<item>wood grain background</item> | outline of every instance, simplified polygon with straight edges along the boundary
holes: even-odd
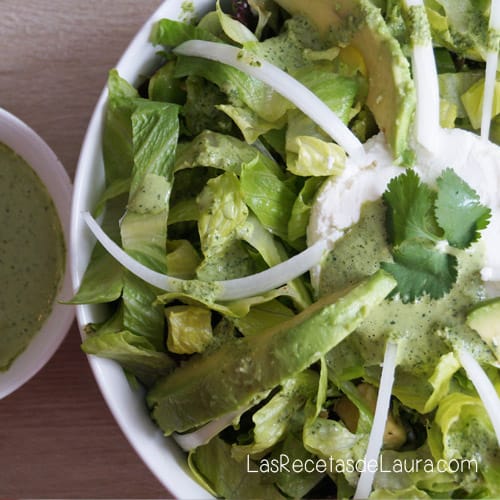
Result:
[[[148,470],[132,449],[111,416],[94,380],[85,357],[80,350],[80,339],[77,327],[73,325],[59,351],[38,375],[15,393],[0,401],[0,498],[167,498],[171,496]],[[152,0],[0,0],[0,105],[18,116],[36,130],[52,148],[73,178],[84,133],[98,97],[106,81],[108,70],[113,67],[135,33],[162,1]]]

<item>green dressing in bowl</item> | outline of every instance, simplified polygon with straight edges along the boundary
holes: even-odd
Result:
[[[55,206],[45,186],[29,164],[5,144],[0,143],[0,371],[6,371],[17,356],[23,352],[50,314],[64,273],[65,263],[65,246],[62,228]]]

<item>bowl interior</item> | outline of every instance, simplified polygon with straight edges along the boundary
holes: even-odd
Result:
[[[176,497],[187,498],[205,498],[211,496],[193,480],[188,471],[186,456],[172,439],[164,437],[161,431],[152,421],[145,406],[144,395],[130,386],[122,370],[115,362],[89,355],[89,362],[101,391],[110,409],[125,435],[138,454],[163,485]],[[92,210],[104,187],[104,175],[101,140],[107,93],[104,89],[97,104],[88,128],[81,151],[75,180],[71,224],[71,240],[70,245],[73,283],[76,290],[79,286],[91,254],[95,241],[90,232],[86,227],[81,215],[85,211]],[[116,67],[120,75],[130,83],[137,86],[145,75],[151,74],[152,70],[159,64],[157,49],[148,42],[149,35],[154,22],[161,18],[186,20],[185,0],[166,0],[154,13],[135,36],[121,58]],[[83,336],[83,327],[90,322],[102,320],[104,311],[101,307],[93,305],[76,306],[77,319]],[[192,2],[196,13],[201,13],[215,6],[214,0],[200,0]]]
[[[57,210],[61,224],[66,247],[68,250],[69,244],[70,213],[72,189],[71,182],[66,171],[50,148],[36,132],[23,122],[4,109],[0,109],[0,141],[12,149],[30,165],[47,188]],[[14,361],[6,372],[0,372],[0,399],[15,391],[37,373],[53,355],[64,338],[74,319],[74,308],[58,302],[71,298],[72,290],[69,253],[66,251],[65,268],[56,299],[51,312],[41,329],[33,338],[28,346]]]

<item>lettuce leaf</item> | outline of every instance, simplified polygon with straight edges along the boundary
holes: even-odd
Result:
[[[200,265],[201,259],[198,253],[191,243],[187,240],[174,240],[172,241],[167,241],[167,248],[166,263],[169,274],[171,276],[183,279],[194,279],[196,276],[196,268]]]
[[[242,104],[237,106],[228,104],[221,104],[216,107],[232,119],[241,132],[246,142],[251,144],[258,140],[258,138],[272,130],[280,129],[284,127],[287,121],[286,115],[275,121],[268,121],[262,118],[250,108]]]
[[[311,25],[305,17],[297,18],[292,17],[285,22],[282,29],[277,35],[267,38],[260,42],[255,42],[249,41],[244,44],[245,49],[270,62],[278,67],[287,71],[293,71],[308,65],[315,56],[320,59],[323,58],[329,58],[329,53],[325,50],[330,48],[319,36],[316,29]]]
[[[133,166],[133,153],[130,115],[140,101],[138,91],[119,75],[115,68],[109,72],[107,85],[109,95],[106,109],[103,136],[103,155],[106,185],[111,185],[116,179],[126,179],[130,178]]]
[[[242,102],[262,118],[268,121],[278,121],[292,105],[285,99],[259,80],[251,77],[242,72],[224,64],[199,58],[180,56],[177,61],[176,77],[185,77],[194,75],[199,76],[217,85],[220,90],[226,94],[230,103],[237,106]]]
[[[168,324],[167,346],[169,351],[178,354],[190,354],[203,352],[213,339],[211,320],[211,313],[210,309],[196,306],[180,305],[175,305],[164,309]]]
[[[288,160],[287,167],[288,171],[295,175],[304,177],[313,176],[320,177],[338,175],[342,172],[345,164],[346,156],[342,148],[336,144],[329,142],[323,141],[315,137],[307,136],[296,136],[294,139],[294,146],[297,150],[296,156],[291,154],[287,156]]]
[[[152,346],[159,351],[165,351],[165,321],[162,308],[155,304],[156,298],[160,291],[154,288],[131,273],[127,271],[124,277],[124,283],[122,295],[123,317],[123,323],[124,329],[129,331],[133,334],[147,338]]]
[[[218,497],[246,499],[264,498],[269,500],[283,498],[274,485],[269,483],[262,474],[247,472],[251,470],[257,470],[257,464],[250,460],[249,463],[236,461],[231,455],[231,445],[224,442],[220,437],[212,439],[208,444],[197,448],[189,454],[188,465],[196,480],[212,494]]]
[[[186,99],[186,93],[182,86],[181,81],[174,76],[175,70],[175,61],[168,61],[155,72],[149,80],[148,85],[148,98],[154,101],[173,103],[183,105]]]
[[[258,157],[265,161],[262,157],[262,153],[255,148],[245,143],[239,139],[226,134],[219,133],[209,130],[205,130],[188,142],[180,143],[177,149],[175,164],[175,172],[183,169],[197,167],[211,167],[222,170],[226,172],[232,172],[238,175],[241,173],[241,165],[251,161]]]
[[[283,244],[276,238],[266,230],[256,217],[250,214],[247,219],[245,224],[238,230],[238,236],[258,251],[265,263],[270,267],[274,266],[288,259],[289,256]],[[303,309],[311,304],[311,299],[310,294],[300,276],[288,283],[289,294],[295,304],[299,309]]]
[[[485,60],[488,47],[488,9],[489,3],[482,0],[464,0],[458,3],[452,0],[427,0],[425,4],[431,28],[434,43],[444,47],[462,56],[476,60]]]
[[[289,470],[285,469],[281,470],[273,476],[276,485],[288,498],[301,498],[308,494],[312,488],[318,484],[325,475],[317,463],[319,459],[304,448],[301,433],[290,431],[285,436],[284,441],[276,446],[270,456],[277,459],[281,456],[285,456],[290,463],[297,463],[305,465],[304,470]]]
[[[195,136],[205,130],[208,129],[227,134],[233,133],[233,121],[217,108],[219,105],[228,103],[228,99],[222,90],[214,83],[200,76],[194,74],[182,80],[186,91],[186,100],[181,112],[183,131],[186,136]],[[179,78],[176,70],[175,77]]]
[[[462,101],[462,96],[479,80],[483,77],[483,71],[465,71],[463,72],[457,72],[443,73],[438,75],[440,95],[442,100],[452,104],[456,107],[457,118],[467,118],[467,112]]]
[[[166,249],[169,200],[173,182],[173,172],[175,153],[179,130],[178,119],[178,106],[152,102],[147,106],[135,110],[131,115],[134,162],[127,211],[120,224],[123,248],[136,259],[148,267],[160,272],[166,272]]]
[[[244,200],[265,228],[285,241],[288,239],[288,225],[293,205],[297,196],[296,187],[287,182],[284,174],[278,172],[274,169],[269,168],[269,164],[263,162],[256,159],[243,165],[240,180]]]
[[[82,344],[83,351],[88,354],[96,355],[116,361],[127,371],[135,376],[148,387],[152,385],[158,378],[174,369],[176,363],[164,352],[160,352],[143,336],[134,334],[126,330],[117,332],[107,331],[87,336]]]
[[[456,490],[458,485],[453,475],[446,472],[438,472],[438,467],[426,444],[414,450],[403,451],[383,450],[380,457],[381,468],[377,471],[374,482],[374,490],[369,498],[441,498],[442,494],[449,495],[450,491]]]
[[[344,167],[346,158],[344,151],[329,138],[313,123],[311,119],[297,110],[293,110],[288,113],[288,125],[286,137],[287,161],[287,169],[295,175],[308,176],[326,176],[340,173]],[[312,65],[297,71],[294,76],[328,105],[341,119],[344,123],[348,123],[356,113],[353,108],[360,88],[358,80],[334,73],[331,66]]]
[[[217,0],[216,5],[216,12],[221,26],[226,36],[234,42],[241,44],[252,41],[256,41],[258,39],[253,32],[246,26],[238,20],[223,12],[220,6],[220,1]]]
[[[253,431],[253,442],[243,445],[233,444],[231,451],[232,457],[241,462],[248,456],[254,458],[270,450],[276,443],[284,438],[295,415],[304,405],[306,401],[313,398],[317,391],[318,381],[318,375],[311,371],[305,371],[293,377],[282,382],[278,391],[268,402],[253,414],[252,419],[254,424]]]
[[[210,41],[219,41],[220,39],[208,31],[204,29],[191,24],[173,20],[168,18],[164,18],[157,21],[153,26],[150,34],[149,41],[154,45],[162,45],[168,47],[174,47],[188,40],[194,39],[198,39]]]
[[[243,198],[238,177],[233,173],[227,172],[217,177],[209,180],[198,198],[199,212],[198,227],[203,254],[207,257],[222,250],[230,242],[235,239],[236,232],[245,222],[248,216],[248,209]]]
[[[108,303],[117,300],[121,296],[125,271],[123,267],[104,249],[100,243],[97,243],[92,251],[89,263],[83,276],[78,290],[69,302],[71,304],[91,304]],[[124,207],[127,199],[122,196],[107,201],[105,214],[103,219],[102,226],[103,230],[116,242],[120,241],[119,229],[116,222],[123,212]]]
[[[255,335],[269,328],[274,327],[286,320],[290,319],[296,314],[293,310],[283,304],[278,300],[274,299],[260,304],[256,304],[250,308],[247,314],[241,317],[233,319],[233,323],[244,336]]]
[[[500,493],[500,476],[497,471],[500,465],[500,458],[498,454],[498,443],[493,428],[481,401],[478,397],[456,392],[445,397],[440,403],[429,431],[429,445],[434,459],[449,464],[450,472],[455,472],[461,488],[471,495],[481,494],[486,496],[497,497]],[[462,464],[458,473],[454,471],[453,466],[456,462]]]
[[[287,287],[282,287],[284,288],[272,290],[262,295],[223,303],[214,303],[202,297],[195,297],[187,293],[170,292],[158,296],[156,302],[165,305],[175,301],[180,301],[186,304],[195,305],[200,305],[205,306],[231,319],[238,318],[245,318],[250,312],[252,307],[268,303],[276,298],[280,296],[287,296]]]
[[[305,180],[303,187],[300,190],[293,204],[288,224],[288,240],[297,248],[305,248],[306,244],[305,240],[308,226],[311,209],[317,192],[325,179],[321,177],[312,177]]]
[[[473,129],[478,130],[481,125],[482,110],[485,79],[481,78],[468,88],[461,96],[461,101],[473,128]],[[495,84],[493,98],[493,104],[491,118],[493,119],[500,114],[500,81],[496,80]]]
[[[307,423],[304,427],[303,436],[305,448],[315,455],[330,461],[331,456],[335,464],[338,461],[340,470],[350,485],[356,486],[359,474],[355,469],[343,468],[343,464],[355,463],[364,458],[368,440],[368,435],[363,433],[352,433],[339,421],[318,417],[314,421]]]

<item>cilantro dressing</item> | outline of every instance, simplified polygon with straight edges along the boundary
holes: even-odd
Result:
[[[36,174],[26,162],[5,145],[0,144],[0,222],[1,226],[0,247],[0,348],[0,370],[6,370],[14,359],[26,348],[32,338],[39,330],[50,313],[64,269],[64,245],[62,231],[55,207],[45,187]]]
[[[462,338],[475,337],[472,331],[464,324],[466,313],[472,305],[484,298],[484,288],[480,274],[480,270],[483,257],[483,249],[481,244],[475,244],[471,251],[462,251],[459,257],[459,277],[452,290],[441,299],[435,300],[425,296],[414,303],[404,304],[397,298],[385,301],[377,306],[364,321],[348,341],[351,348],[356,348],[367,365],[378,365],[382,360],[388,335],[398,336],[400,347],[398,351],[398,364],[415,374],[430,375],[436,364],[436,359],[450,351],[449,342],[436,332],[445,327],[450,328]],[[385,228],[385,210],[382,202],[378,200],[363,204],[359,221],[350,228],[337,242],[322,267],[319,283],[319,296],[325,295],[353,284],[376,271],[381,261],[389,261],[391,257],[386,241]],[[480,342],[468,343],[477,351],[475,356],[481,359],[488,355],[488,348]]]

